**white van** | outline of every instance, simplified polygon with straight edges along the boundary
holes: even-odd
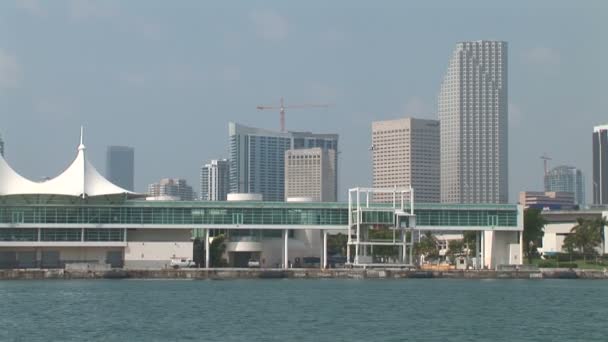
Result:
[[[171,267],[175,269],[182,268],[188,268],[195,267],[196,265],[194,261],[190,259],[182,258],[179,258],[175,259],[171,259],[170,266]]]

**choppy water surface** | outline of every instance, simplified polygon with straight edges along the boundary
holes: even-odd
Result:
[[[106,280],[59,281],[0,281],[0,341],[277,341],[599,341],[608,341],[608,281],[543,280],[539,281],[505,280],[482,281],[464,280],[413,279],[409,280],[240,280],[236,281]]]

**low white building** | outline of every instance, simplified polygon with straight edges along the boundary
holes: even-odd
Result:
[[[566,252],[563,247],[565,238],[571,233],[571,229],[577,225],[577,219],[581,218],[586,219],[596,219],[602,217],[608,217],[608,211],[601,209],[592,209],[590,210],[578,210],[556,211],[544,211],[540,214],[547,222],[544,228],[544,235],[542,241],[542,247],[539,248],[539,252],[550,254]],[[601,247],[603,254],[608,253],[608,243]],[[608,227],[604,227],[604,236],[608,238]]]

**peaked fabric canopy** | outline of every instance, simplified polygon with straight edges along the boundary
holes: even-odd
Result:
[[[76,157],[69,167],[56,177],[46,181],[40,182],[35,182],[25,178],[14,171],[2,156],[0,156],[0,196],[19,195],[59,195],[80,197],[84,198],[88,197],[114,195],[118,194],[139,195],[135,193],[122,188],[112,183],[102,176],[87,159],[86,154],[86,148],[83,143],[83,133],[81,128],[80,146],[79,144]]]

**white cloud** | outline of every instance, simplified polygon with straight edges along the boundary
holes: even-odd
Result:
[[[20,85],[21,81],[21,68],[15,56],[11,55],[0,50],[0,88],[16,88]]]
[[[68,8],[69,14],[72,19],[82,20],[92,18],[98,18],[115,16],[117,14],[117,10],[115,8],[108,6],[107,2],[87,0],[71,0],[68,4]]]
[[[254,27],[257,36],[265,40],[272,41],[279,41],[283,40],[287,37],[289,32],[287,19],[274,10],[254,10],[249,13],[249,17]]]
[[[17,8],[24,10],[32,14],[37,16],[41,16],[46,15],[46,12],[44,8],[43,8],[38,0],[17,0],[16,3]]]
[[[509,108],[508,119],[509,126],[514,127],[519,126],[523,118],[523,114],[520,108],[520,107],[515,104],[511,103],[508,104]]]
[[[523,52],[523,58],[524,62],[530,65],[543,67],[548,68],[554,68],[559,66],[561,62],[561,57],[560,52],[552,48],[546,47],[535,47]]]

